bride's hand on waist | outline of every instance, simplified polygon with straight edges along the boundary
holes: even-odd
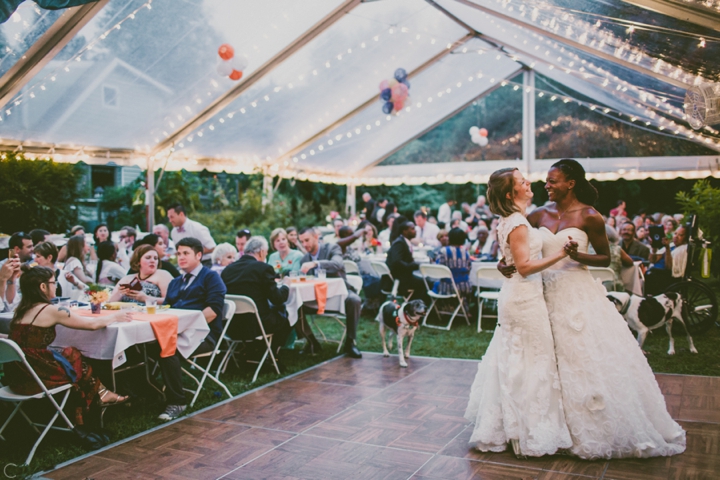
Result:
[[[497,265],[497,269],[499,270],[501,274],[507,278],[511,278],[513,274],[517,271],[515,265],[508,265],[505,263],[505,259],[504,257],[499,260]]]

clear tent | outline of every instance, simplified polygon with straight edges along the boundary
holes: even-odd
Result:
[[[686,86],[720,80],[719,31],[648,10],[643,17],[676,43],[638,43],[628,31],[642,32],[644,23],[622,21],[616,14],[631,6],[623,0],[596,2],[493,0],[338,0],[238,2],[231,0],[106,0],[97,13],[5,103],[0,112],[1,144],[54,149],[124,150],[135,161],[149,157],[175,168],[251,171],[258,168],[271,175],[343,183],[382,183],[416,180],[449,168],[422,165],[424,169],[375,167],[383,159],[522,70],[532,70],[590,99],[585,106],[619,113],[639,127],[686,139],[720,152],[720,133],[710,127],[698,132],[688,128],[682,107]],[[64,18],[26,3],[0,28],[3,44],[0,53],[0,74],[5,74],[46,30]],[[399,66],[410,72],[410,97],[399,114],[384,115],[377,97],[379,80],[390,78]],[[217,74],[217,47],[229,42],[238,55],[247,55],[248,65],[239,82]],[[691,2],[707,17],[720,19],[720,1]],[[459,181],[471,178],[492,166],[455,166]]]

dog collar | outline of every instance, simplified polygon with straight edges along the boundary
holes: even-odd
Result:
[[[627,302],[623,302],[621,309],[619,313],[622,315],[625,315],[629,309],[631,302],[632,297],[630,296],[629,295]]]
[[[399,328],[402,324],[400,317],[400,313],[402,309],[402,305],[395,310],[395,316],[396,324]],[[415,322],[409,320],[409,318],[403,313],[403,317],[408,325],[412,327],[416,327],[419,325],[419,321],[415,321]]]

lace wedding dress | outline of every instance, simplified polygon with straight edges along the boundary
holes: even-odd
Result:
[[[498,324],[488,348],[480,363],[472,388],[465,417],[475,424],[470,443],[481,451],[505,451],[508,442],[513,441],[520,454],[528,456],[541,456],[569,448],[572,443],[565,421],[551,329],[543,293],[542,277],[539,273],[524,278],[517,274],[503,283],[498,302]],[[514,261],[507,240],[509,233],[515,228],[522,225],[528,228],[531,259],[539,259],[542,248],[542,239],[538,231],[531,227],[523,215],[516,213],[499,221],[498,238],[508,265]]]
[[[585,266],[568,257],[542,272],[545,296],[554,338],[566,420],[573,439],[572,453],[584,459],[667,456],[685,451],[685,432],[668,414],[664,398],[646,359],[626,323],[611,302],[607,301],[605,288],[595,281]],[[580,252],[587,253],[588,239],[586,232],[573,227],[554,234],[544,227],[539,230],[543,240],[543,253],[548,256],[562,247],[569,237],[578,242]]]

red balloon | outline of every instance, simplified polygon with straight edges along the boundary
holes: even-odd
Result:
[[[229,77],[232,80],[236,80],[234,81],[240,80],[243,74],[243,72],[236,70],[233,69]]]
[[[487,137],[488,135],[488,130],[484,128],[480,128],[478,131],[478,135],[479,135],[483,137]]]
[[[405,99],[401,100],[394,101],[394,111],[397,112],[398,112],[403,109],[404,105],[404,100]]]
[[[224,60],[230,60],[234,55],[234,50],[232,46],[228,44],[223,44],[219,47],[218,52],[219,56]]]

